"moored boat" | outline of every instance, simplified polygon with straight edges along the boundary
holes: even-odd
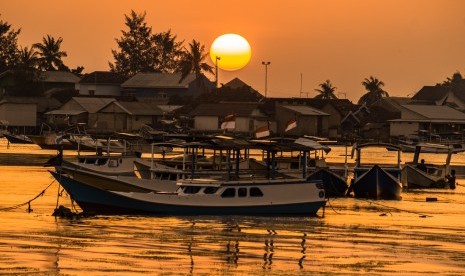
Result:
[[[450,164],[453,154],[465,151],[465,150],[460,147],[455,147],[451,145],[446,145],[427,143],[420,143],[415,146],[415,151],[412,162],[406,163],[402,171],[402,182],[403,186],[409,189],[428,188],[443,188],[448,187],[448,181],[447,176],[451,173]],[[420,157],[422,153],[429,153],[433,151],[447,153],[446,158],[443,164],[437,165],[438,164],[425,163],[420,166]]]
[[[298,179],[250,179],[238,181],[223,181],[208,179],[183,180],[178,182],[179,189],[175,193],[161,192],[117,192],[100,189],[75,180],[64,175],[60,175],[55,172],[50,172],[77,203],[85,213],[102,214],[144,214],[167,215],[264,215],[268,216],[283,215],[316,215],[317,211],[325,205],[325,196],[323,185],[318,181],[309,181]]]
[[[348,190],[348,194],[353,193],[354,197],[362,198],[396,200],[401,200],[402,185],[400,181],[401,176],[400,159],[400,147],[391,144],[381,143],[366,143],[368,144],[357,145],[355,146],[356,156],[356,163],[354,169],[354,177]],[[361,150],[370,147],[383,147],[389,151],[397,151],[397,162],[393,165],[363,164],[361,161]]]
[[[34,144],[32,140],[27,136],[25,135],[16,135],[7,133],[3,133],[4,137],[8,140],[8,143],[13,144]]]

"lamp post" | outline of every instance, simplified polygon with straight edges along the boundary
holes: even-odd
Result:
[[[218,56],[216,56],[215,59],[215,86],[217,89],[218,85],[218,62],[221,58]]]
[[[267,68],[269,64],[270,66],[271,62],[268,61],[264,62],[266,61],[262,61],[262,65],[266,66],[265,67],[265,98],[267,98]]]

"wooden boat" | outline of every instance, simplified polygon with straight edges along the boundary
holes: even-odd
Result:
[[[59,144],[60,144],[63,149],[72,150],[76,148],[66,139],[62,137],[58,134],[54,132],[47,132],[40,135],[29,135],[29,137],[32,141],[32,142],[40,147],[40,148],[45,149],[57,149]]]
[[[324,186],[325,191],[327,197],[336,197],[345,196],[348,188],[347,178],[332,171],[328,168],[319,168],[314,172],[309,175],[307,179],[310,180],[321,180]]]
[[[85,213],[98,214],[144,214],[167,215],[264,215],[268,216],[283,215],[316,215],[317,211],[325,205],[325,193],[321,182],[298,179],[265,179],[261,180],[252,178],[238,181],[223,181],[208,179],[183,180],[178,182],[178,190],[172,193],[162,192],[116,192],[97,188],[52,171],[51,173]]]
[[[415,151],[412,162],[406,163],[402,170],[402,182],[403,186],[409,189],[426,188],[445,188],[447,181],[446,176],[450,174],[450,164],[453,154],[465,151],[465,149],[451,145],[446,145],[427,143],[420,143],[415,146]],[[426,164],[426,171],[418,168],[421,153],[427,153],[431,152],[435,149],[439,152],[447,153],[446,160],[444,161],[444,165]]]
[[[8,140],[8,143],[13,144],[34,144],[33,142],[28,136],[24,135],[15,135],[7,133],[4,133],[4,137]]]
[[[400,159],[401,150],[399,146],[385,143],[366,143],[368,144],[357,145],[355,146],[356,156],[356,163],[354,169],[354,177],[348,191],[348,195],[353,191],[354,197],[361,198],[397,200],[401,199],[402,186],[400,180],[401,176]],[[385,165],[381,166],[377,164],[362,164],[361,159],[362,149],[371,147],[383,147],[390,151],[397,151],[397,162],[393,165]]]

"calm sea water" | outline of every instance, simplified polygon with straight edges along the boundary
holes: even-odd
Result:
[[[319,212],[319,217],[255,217],[231,216],[163,217],[125,216],[97,216],[71,220],[53,217],[52,213],[57,204],[58,186],[41,163],[55,152],[38,149],[35,145],[13,145],[7,150],[5,141],[0,141],[0,210],[23,203],[38,195],[51,184],[47,190],[31,204],[32,212],[28,214],[26,205],[16,209],[0,211],[0,274],[69,275],[190,275],[252,275],[379,274],[390,275],[403,273],[408,275],[434,273],[445,275],[465,275],[465,179],[459,179],[459,185],[456,190],[422,190],[414,192],[403,192],[403,201],[372,201],[343,198],[330,199],[326,209]],[[395,155],[376,150],[366,155],[370,162],[384,162]],[[340,162],[344,160],[345,148],[334,148],[328,157],[329,161]],[[456,155],[452,160],[457,164],[465,164],[465,155]],[[64,195],[58,199],[60,205],[70,206],[70,199]],[[429,155],[430,160],[440,162],[442,155]],[[436,197],[436,202],[427,202],[425,197]],[[411,160],[411,155],[404,154],[403,161]]]

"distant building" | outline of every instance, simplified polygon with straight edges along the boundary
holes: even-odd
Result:
[[[273,119],[269,119],[259,110],[260,103],[230,102],[223,102],[219,103],[200,104],[188,114],[193,118],[194,122],[193,128],[195,131],[214,132],[221,131],[221,124],[226,116],[234,114],[235,116],[235,127],[234,132],[238,132],[246,134],[252,135],[256,129],[269,123],[272,131],[276,132],[276,126]]]
[[[61,106],[60,108],[46,113],[47,118],[46,121],[49,125],[54,125],[60,127],[62,127],[79,123],[84,123],[90,128],[97,124],[97,112],[107,105],[117,100],[113,98],[102,98],[80,97],[73,97],[73,98]]]
[[[330,114],[324,112],[320,110],[304,105],[276,105],[276,118],[280,118],[277,121],[277,132],[279,136],[284,136],[288,135],[301,136],[307,135],[316,136],[327,137],[329,133],[329,120]],[[286,123],[294,118],[297,122],[297,127],[285,133]]]
[[[53,99],[38,97],[5,97],[0,100],[0,121],[8,122],[9,128],[19,127],[28,129],[28,133],[33,133],[40,124],[45,121],[45,113],[58,107],[60,104],[57,100]]]
[[[96,114],[96,122],[94,125],[94,129],[98,130],[113,131],[132,131],[139,130],[142,126],[155,124],[163,118],[164,113],[162,109],[158,107],[157,103],[134,102],[114,101],[100,109]]]
[[[465,110],[465,90],[461,90],[453,89],[439,85],[434,86],[424,86],[412,97],[412,101],[417,104],[436,105],[447,105],[456,109],[461,110]],[[461,80],[461,86],[465,87],[465,80]]]
[[[453,133],[463,134],[465,130],[465,113],[462,112],[448,106],[440,105],[420,105],[408,104],[406,105],[402,105],[401,118],[399,119],[389,120],[390,126],[390,133],[391,137],[409,137],[423,135],[430,136],[434,135],[446,137]]]
[[[121,85],[125,80],[120,74],[115,72],[101,71],[97,71],[84,75],[81,79],[76,85],[76,89],[79,93],[79,95],[98,96],[113,96],[117,97],[122,95],[121,89],[122,91]]]
[[[203,93],[208,92],[215,88],[215,84],[202,75],[198,80],[194,74],[189,74],[186,78],[181,81],[181,73],[176,73],[172,74],[168,73],[139,73],[121,84],[123,95],[126,96],[134,96],[140,101],[148,101],[157,102],[165,105],[171,97],[175,96],[190,97],[195,98]]]

